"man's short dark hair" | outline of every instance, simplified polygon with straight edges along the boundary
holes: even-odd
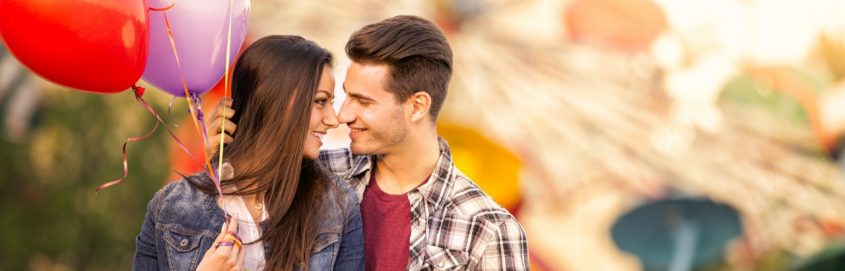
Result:
[[[352,61],[364,64],[385,64],[389,67],[390,79],[385,87],[394,94],[399,102],[405,102],[414,92],[423,91],[429,94],[432,99],[430,111],[432,119],[436,119],[447,93],[448,84],[452,71],[452,52],[447,40],[442,31],[433,23],[420,17],[403,15],[393,17],[364,27],[352,34],[346,46],[346,52]]]

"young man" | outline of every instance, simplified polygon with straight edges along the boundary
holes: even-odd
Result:
[[[344,176],[358,190],[365,233],[365,260],[368,270],[473,269],[492,270],[528,270],[527,244],[523,229],[509,213],[497,204],[454,166],[448,144],[437,135],[436,120],[447,93],[447,87],[452,71],[452,52],[444,35],[433,23],[415,16],[398,16],[366,26],[351,35],[345,50],[352,61],[343,86],[347,96],[338,114],[338,120],[350,127],[351,149],[324,151],[320,157],[322,164],[334,172],[344,172]]]
[[[446,95],[452,71],[452,51],[444,35],[433,23],[415,16],[397,16],[364,27],[351,35],[345,50],[352,61],[343,86],[347,96],[338,114],[338,120],[350,127],[351,148],[323,151],[318,159],[324,167],[343,176],[356,188],[359,198],[365,238],[365,263],[368,270],[529,270],[527,243],[524,231],[512,215],[498,205],[455,167],[447,142],[437,135],[436,120]],[[217,135],[220,130],[208,132]]]

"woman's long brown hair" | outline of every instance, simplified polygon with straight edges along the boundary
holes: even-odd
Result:
[[[269,248],[265,270],[291,270],[298,265],[307,270],[320,220],[318,216],[322,207],[323,196],[329,187],[328,179],[316,162],[303,157],[303,146],[307,133],[313,100],[324,65],[331,65],[332,57],[330,53],[313,42],[298,36],[283,36],[275,35],[262,38],[248,47],[239,58],[233,73],[233,108],[236,112],[232,119],[238,128],[233,135],[233,141],[224,149],[224,154],[235,170],[234,179],[221,182],[223,186],[235,185],[241,189],[231,194],[240,195],[263,193],[266,208],[269,216],[261,238]],[[191,180],[191,184],[209,194],[216,194],[214,187],[208,183]]]

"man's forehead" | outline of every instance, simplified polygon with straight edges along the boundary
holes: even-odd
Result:
[[[363,62],[355,62],[353,61],[347,69],[347,75],[353,74],[357,75],[368,76],[386,77],[385,78],[389,75],[389,66],[386,64],[373,63]]]
[[[351,93],[368,93],[373,95],[384,94],[389,94],[385,89],[387,77],[387,64],[362,64],[354,62],[348,67],[346,76],[342,85],[344,92]]]

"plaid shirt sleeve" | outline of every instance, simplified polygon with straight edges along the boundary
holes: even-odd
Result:
[[[527,242],[525,234],[522,228],[515,219],[512,217],[493,226],[483,240],[485,240],[484,249],[474,270],[529,270]]]
[[[352,165],[352,154],[350,150],[346,148],[339,149],[321,150],[318,159],[318,163],[325,169],[330,173],[336,175],[342,175],[351,169]]]

